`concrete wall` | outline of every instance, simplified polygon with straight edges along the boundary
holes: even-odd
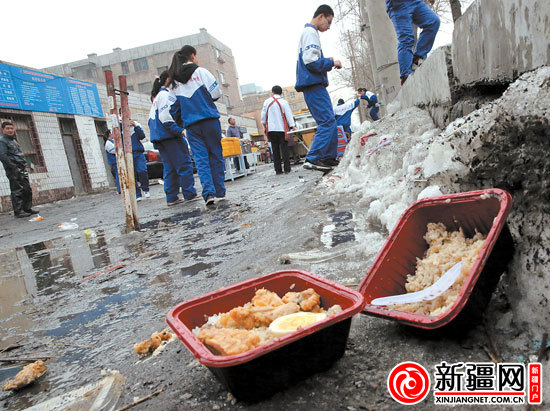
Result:
[[[454,74],[461,85],[467,85],[479,83],[508,83],[523,73],[537,67],[550,64],[550,0],[476,0],[455,24],[452,49]]]
[[[400,90],[394,101],[388,108],[389,113],[395,112],[396,110],[414,106],[425,108],[429,111],[435,124],[439,127],[445,127],[449,122],[449,116],[452,105],[451,85],[453,81],[450,63],[451,51],[450,46],[443,46],[432,52],[429,57],[407,80]]]

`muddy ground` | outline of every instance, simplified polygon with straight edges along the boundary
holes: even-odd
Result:
[[[127,378],[118,407],[163,388],[164,392],[133,408],[158,410],[195,409],[314,409],[371,410],[403,408],[389,396],[386,385],[387,373],[401,361],[416,361],[428,368],[440,362],[490,361],[487,351],[495,352],[494,344],[505,361],[525,360],[537,352],[537,341],[528,341],[512,322],[508,303],[497,289],[487,313],[487,323],[457,337],[430,337],[386,320],[360,315],[354,318],[345,356],[328,371],[314,376],[255,405],[236,401],[205,367],[199,364],[180,341],[172,341],[159,356],[144,362],[133,352],[133,344],[164,328],[166,313],[178,303],[234,283],[283,269],[303,269],[355,288],[372,264],[372,259],[349,261],[349,251],[360,246],[358,233],[368,231],[370,227],[358,227],[353,218],[355,205],[342,198],[328,198],[316,186],[322,175],[296,167],[289,175],[275,176],[272,165],[262,165],[254,174],[227,184],[228,199],[209,209],[199,200],[168,208],[160,185],[152,186],[152,198],[138,203],[142,231],[124,235],[120,198],[111,192],[81,197],[40,207],[44,222],[19,221],[7,214],[0,215],[0,260],[0,284],[3,289],[0,310],[0,351],[13,344],[21,346],[4,354],[0,357],[55,356],[47,361],[49,371],[39,382],[16,393],[0,393],[0,408],[12,410],[25,408],[99,379],[102,369],[117,369]],[[13,375],[21,368],[0,362],[0,381]],[[78,229],[61,232],[56,225],[77,218]],[[419,407],[426,409],[436,409],[431,394]],[[98,237],[86,240],[84,229],[93,229]],[[290,253],[302,253],[303,259],[283,257]],[[509,409],[497,405],[490,409]]]

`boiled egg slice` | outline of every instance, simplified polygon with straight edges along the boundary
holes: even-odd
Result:
[[[328,317],[326,313],[299,312],[297,313],[289,314],[276,319],[270,324],[269,329],[275,337],[281,337],[300,329],[321,321]]]

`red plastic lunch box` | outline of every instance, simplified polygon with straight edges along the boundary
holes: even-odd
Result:
[[[447,325],[459,328],[464,325],[471,326],[479,320],[491,297],[503,272],[513,256],[513,242],[506,221],[512,205],[512,198],[508,192],[498,189],[482,190],[422,199],[416,202],[405,211],[391,233],[368,273],[361,283],[359,291],[365,298],[365,314],[398,321],[411,326],[427,329],[436,329]],[[423,257],[428,247],[424,237],[429,222],[444,224],[448,230],[458,230],[461,226],[466,237],[473,237],[476,229],[488,237],[455,303],[450,310],[437,317],[426,316],[407,312],[390,310],[369,304],[375,298],[406,293],[405,286],[407,275],[415,273],[417,258]]]
[[[303,271],[289,270],[274,273],[239,283],[178,305],[167,314],[167,322],[195,357],[223,382],[236,398],[247,401],[255,401],[269,396],[294,382],[305,378],[315,373],[329,369],[344,353],[351,323],[351,317],[360,312],[363,306],[363,297],[356,291]],[[239,355],[227,356],[218,356],[211,353],[194,335],[191,330],[204,324],[207,317],[245,304],[251,300],[255,293],[259,288],[265,288],[282,296],[289,291],[302,291],[311,287],[321,295],[322,306],[326,309],[335,304],[341,305],[343,311],[320,322]]]
[[[236,398],[246,401],[255,401],[268,397],[292,383],[329,368],[344,354],[352,317],[361,311],[365,314],[398,321],[411,326],[433,330],[465,323],[470,325],[475,323],[472,319],[479,318],[488,303],[501,275],[513,255],[513,245],[510,233],[505,223],[512,204],[511,194],[499,189],[483,190],[423,199],[416,202],[404,212],[357,291],[303,271],[293,270],[282,271],[245,281],[180,304],[167,314],[167,322],[200,363],[208,367]],[[203,325],[209,316],[230,310],[250,301],[258,289],[265,288],[281,296],[290,291],[302,291],[311,287],[321,295],[322,306],[326,309],[338,303],[344,311],[336,315],[250,351],[235,356],[217,356],[210,352],[193,334],[192,330]],[[437,317],[431,317],[381,308],[369,305],[374,298],[404,293],[407,275],[415,272],[417,258],[422,258],[428,247],[423,237],[429,222],[442,223],[450,230],[458,230],[461,226],[467,238],[473,236],[476,229],[488,237],[476,261],[454,306],[447,312]]]

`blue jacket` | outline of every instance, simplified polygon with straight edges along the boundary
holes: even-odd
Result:
[[[153,102],[150,112],[148,123],[150,130],[150,141],[154,143],[163,140],[182,137],[183,128],[177,125],[170,113],[171,106],[176,102],[176,98],[172,91],[162,87]]]
[[[116,157],[115,145],[113,140],[108,138],[105,144],[105,149],[107,157],[107,160],[108,164],[112,166],[117,164]]]
[[[332,60],[324,57],[321,46],[318,30],[312,25],[308,23],[305,28],[300,40],[296,72],[296,82],[295,89],[302,92],[305,87],[319,85],[328,86],[328,81],[327,72],[333,69],[334,64]]]
[[[211,118],[219,118],[220,116],[214,102],[220,98],[222,93],[216,80],[212,74],[206,69],[198,66],[185,84],[175,80],[176,86],[172,89],[177,101],[170,107],[170,114],[182,128],[186,128],[200,121]]]
[[[339,105],[334,107],[334,111],[337,125],[340,125],[348,127],[351,125],[351,116],[354,110],[359,106],[360,100],[356,99],[355,101],[344,104]]]
[[[140,140],[147,138],[145,134],[138,122],[136,126],[137,127],[131,126],[130,127],[132,146],[132,153],[144,153],[144,147]],[[122,125],[120,122],[120,130],[122,139],[124,138]]]
[[[366,91],[366,93],[362,95],[361,94],[361,99],[367,100],[369,108],[373,106],[378,103],[377,97],[376,94],[372,93],[373,92]]]

